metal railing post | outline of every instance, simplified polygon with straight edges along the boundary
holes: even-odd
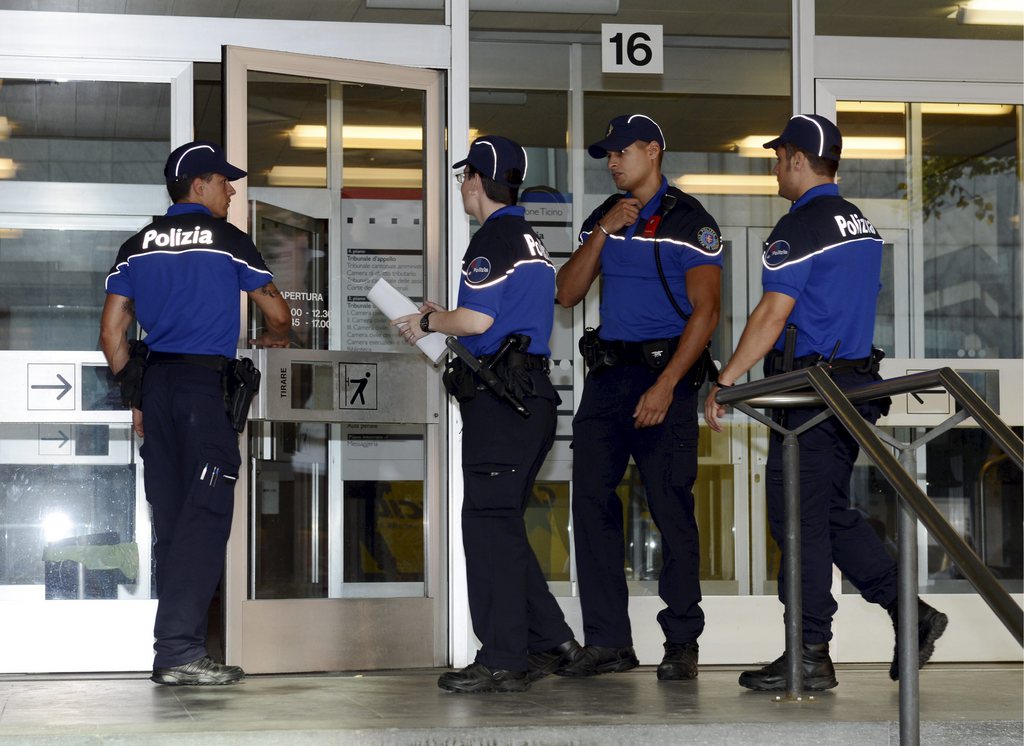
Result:
[[[920,742],[920,715],[918,653],[917,558],[917,518],[902,497],[897,495],[898,507],[898,584],[897,627],[895,631],[898,645],[899,697],[900,746],[917,746]],[[916,450],[912,448],[904,448],[900,454],[900,463],[909,475],[916,480],[917,470]]]
[[[785,537],[784,558],[784,580],[786,592],[785,611],[786,643],[786,696],[790,699],[800,699],[803,688],[802,598],[800,481],[799,444],[796,432],[787,432],[783,438],[782,452],[783,492],[785,516],[784,533]]]

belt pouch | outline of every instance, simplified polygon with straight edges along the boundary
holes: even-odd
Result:
[[[228,361],[222,372],[226,410],[234,430],[240,433],[244,429],[251,403],[258,391],[261,377],[261,373],[249,358],[240,358]]]

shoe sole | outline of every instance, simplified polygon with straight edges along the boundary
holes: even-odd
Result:
[[[837,679],[831,678],[817,677],[819,678],[804,679],[802,691],[823,691],[834,688],[839,685]],[[786,686],[785,681],[779,682],[773,682],[769,684],[760,684],[756,682],[744,681],[742,674],[739,680],[740,686],[756,691],[786,691]]]
[[[186,677],[162,675],[153,675],[149,678],[154,682],[166,686],[213,686],[232,685],[240,682],[244,679],[244,675],[239,677],[222,680],[203,680],[198,677]]]
[[[621,659],[605,663],[592,668],[577,672],[568,670],[559,671],[555,671],[556,675],[573,678],[581,678],[594,676],[603,674],[624,672],[640,666],[637,658],[632,659]]]
[[[696,679],[698,675],[697,671],[676,674],[668,671],[664,671],[659,667],[657,674],[657,680],[662,681],[691,680]]]
[[[529,681],[522,682],[526,684],[514,687],[504,687],[488,683],[483,683],[479,685],[468,685],[448,684],[438,681],[438,687],[446,691],[454,693],[465,694],[504,693],[526,692],[530,687]]]
[[[938,611],[933,617],[927,633],[925,639],[919,643],[918,669],[921,670],[934,654],[935,644],[944,633],[948,625],[948,616]],[[890,678],[895,681],[899,680],[898,669],[898,661],[894,660],[890,668]]]

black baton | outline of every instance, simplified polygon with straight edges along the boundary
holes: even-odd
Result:
[[[512,406],[524,418],[530,417],[530,413],[521,400],[508,390],[491,368],[483,364],[463,345],[453,336],[447,336],[446,341],[446,346],[469,367],[494,394]]]

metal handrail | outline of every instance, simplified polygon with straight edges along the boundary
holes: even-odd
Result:
[[[943,386],[1020,469],[1024,467],[1024,443],[954,370],[946,368],[841,389],[829,378],[827,365],[820,365],[718,390],[715,401],[723,405],[742,403],[759,408],[779,408],[825,406],[831,409],[935,538],[949,554],[1018,642],[1024,645],[1024,624],[1021,610],[992,574],[905,470],[855,409],[853,403]]]
[[[784,570],[786,585],[787,697],[798,700],[803,681],[801,662],[802,612],[800,590],[799,533],[799,485],[797,436],[828,414],[818,416],[797,431],[790,431],[752,412],[749,408],[823,407],[836,416],[901,497],[899,536],[900,575],[898,596],[901,744],[919,743],[919,702],[917,670],[917,615],[916,558],[912,546],[918,517],[932,536],[939,542],[1019,644],[1024,644],[1024,613],[987,567],[959,535],[883,441],[872,424],[865,421],[853,404],[896,394],[920,392],[941,385],[965,411],[954,414],[946,423],[950,426],[970,415],[1019,468],[1024,468],[1024,443],[953,369],[945,368],[841,389],[831,378],[827,364],[820,365],[718,390],[716,403],[737,406],[784,435],[782,459],[786,523],[787,560]],[[903,460],[912,465],[913,457]]]

